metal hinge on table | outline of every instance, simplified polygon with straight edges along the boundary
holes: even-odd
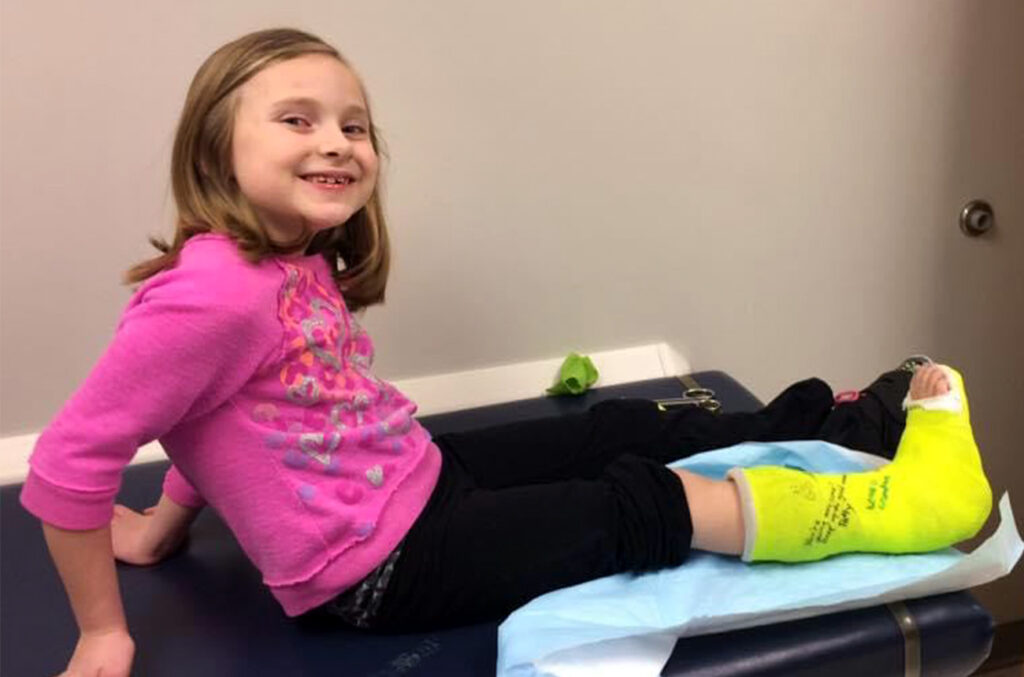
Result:
[[[921,658],[920,635],[917,623],[908,607],[902,602],[896,601],[886,605],[898,625],[904,641],[904,677],[921,677]]]
[[[664,398],[654,400],[662,410],[683,406],[696,406],[714,413],[721,409],[721,404],[715,397],[715,391],[702,386],[690,375],[681,375],[676,377],[684,387],[683,396],[672,398]]]

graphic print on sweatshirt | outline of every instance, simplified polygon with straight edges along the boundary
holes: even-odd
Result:
[[[393,489],[397,457],[416,445],[412,435],[414,405],[369,372],[373,359],[373,343],[344,306],[339,294],[321,283],[312,271],[282,262],[286,277],[279,299],[279,317],[285,332],[279,382],[285,397],[275,397],[280,406],[264,400],[252,408],[252,419],[267,430],[264,440],[296,482],[296,495],[309,508],[337,516],[337,501],[356,509],[352,516],[357,517],[375,501],[373,494],[382,489]],[[362,538],[373,532],[374,522],[359,518],[349,525],[357,537]]]

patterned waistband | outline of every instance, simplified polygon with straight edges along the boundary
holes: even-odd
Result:
[[[403,543],[399,544],[384,561],[361,581],[322,606],[323,610],[329,614],[338,617],[350,625],[360,628],[370,628],[379,611],[382,600],[401,552]]]

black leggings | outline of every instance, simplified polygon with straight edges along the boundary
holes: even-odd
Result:
[[[792,385],[758,413],[713,414],[695,407],[663,412],[646,400],[616,400],[599,403],[586,412],[438,436],[435,441],[442,453],[442,473],[428,503],[381,577],[383,567],[374,573],[378,597],[359,625],[378,632],[419,631],[501,618],[541,593],[615,573],[647,571],[681,564],[689,552],[693,529],[681,480],[663,465],[702,451],[752,440],[769,441],[821,438],[891,457],[904,424],[898,405],[910,376],[899,372],[883,375],[868,391],[881,384],[882,395],[833,408],[833,394],[826,383],[815,378]],[[354,587],[324,607],[352,607]],[[363,586],[363,608],[373,586]]]

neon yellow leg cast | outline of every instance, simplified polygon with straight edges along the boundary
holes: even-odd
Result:
[[[733,468],[728,475],[736,482],[741,499],[746,537],[743,560],[812,561],[842,552],[911,553],[938,550],[975,535],[990,514],[992,498],[971,429],[966,395],[960,374],[947,368],[953,390],[943,398],[956,411],[928,410],[912,404],[907,416],[907,424],[893,462],[876,470],[851,474],[816,474],[780,467]]]

